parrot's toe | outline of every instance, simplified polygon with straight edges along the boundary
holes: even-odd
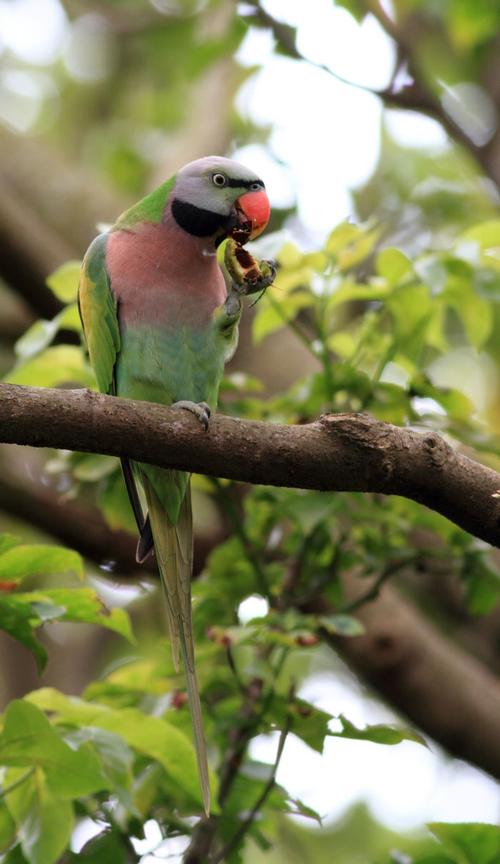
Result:
[[[194,415],[199,421],[206,432],[209,426],[209,421],[211,414],[210,406],[205,402],[198,403],[188,400],[182,400],[174,403],[171,407],[180,408],[188,411]]]

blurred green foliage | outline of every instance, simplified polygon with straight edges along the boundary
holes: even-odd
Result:
[[[314,655],[324,634],[355,636],[363,631],[353,612],[365,597],[349,604],[344,594],[344,576],[354,571],[367,579],[367,599],[388,577],[444,558],[463,583],[463,597],[472,613],[484,613],[495,604],[500,593],[500,570],[485,546],[442,517],[404,499],[255,487],[240,502],[236,484],[202,478],[196,483],[199,496],[211,496],[231,525],[231,536],[215,548],[194,588],[198,668],[213,762],[223,774],[228,742],[240,734],[245,748],[256,735],[277,730],[291,732],[320,753],[327,734],[393,745],[404,739],[421,741],[416,733],[383,725],[359,729],[345,717],[334,719],[295,695],[308,666],[300,658]],[[248,417],[302,423],[325,411],[368,410],[385,421],[439,430],[498,465],[500,441],[486,401],[442,383],[435,371],[451,352],[465,352],[466,362],[481,365],[489,350],[500,292],[496,221],[486,221],[459,233],[446,251],[430,248],[412,260],[399,249],[384,245],[382,226],[343,223],[332,231],[321,250],[305,253],[289,242],[278,251],[279,273],[276,283],[258,303],[253,323],[254,341],[260,346],[286,325],[311,355],[311,369],[286,392],[264,398],[255,379],[231,375],[222,390],[223,410]],[[5,848],[16,831],[26,861],[53,864],[66,844],[76,817],[83,813],[108,825],[106,845],[102,834],[88,848],[103,857],[112,838],[140,836],[142,821],[155,817],[167,837],[192,833],[187,817],[199,810],[199,796],[185,700],[164,644],[131,658],[88,687],[81,701],[45,688],[8,707],[3,734],[9,736],[11,714],[26,724],[46,729],[47,740],[73,760],[83,747],[91,749],[96,773],[70,789],[54,788],[50,765],[42,760],[43,745],[4,759],[5,815]],[[123,610],[102,613],[92,588],[42,588],[21,593],[20,580],[35,574],[81,569],[81,560],[69,551],[19,546],[5,537],[6,550],[0,557],[0,574],[6,587],[1,625],[43,659],[43,650],[33,634],[42,623],[57,619],[101,623],[131,637]],[[269,767],[255,765],[247,755],[226,793],[218,830],[219,842],[233,844],[227,861],[239,862],[244,837],[265,849],[275,829],[274,815],[285,812],[320,818],[275,783],[260,807],[260,816],[236,842],[237,813],[251,809],[269,776]],[[17,344],[18,361],[7,379],[21,384],[87,384],[93,380],[82,348],[50,344],[58,328],[38,322]],[[50,470],[62,471],[75,488],[93,492],[111,526],[130,527],[130,512],[114,458],[60,453]],[[63,318],[74,308],[76,267],[68,265],[50,279],[66,303]],[[236,610],[256,592],[267,600],[268,612],[244,624]],[[47,837],[42,859],[36,855],[32,832],[26,836],[23,825],[36,817],[40,837]],[[65,815],[48,843],[50,815],[64,801]],[[311,614],[302,611],[320,595],[332,613]],[[463,862],[445,850],[414,862]],[[447,851],[450,843],[444,829],[434,829]],[[46,790],[34,803],[34,783]],[[463,826],[464,844],[473,828]]]
[[[388,422],[441,431],[454,444],[495,468],[500,468],[500,225],[493,145],[497,131],[499,5],[488,0],[394,0],[392,10],[399,43],[393,79],[417,80],[436,102],[413,106],[437,119],[458,142],[427,150],[399,145],[385,125],[376,172],[354,197],[361,224],[345,222],[333,229],[320,249],[305,252],[290,241],[269,237],[280,266],[276,284],[257,304],[252,324],[254,352],[269,357],[268,367],[284,363],[273,347],[285,333],[306,353],[302,377],[270,397],[265,382],[246,372],[227,374],[221,393],[221,410],[251,419],[304,423],[327,411],[367,411]],[[456,577],[465,609],[472,616],[491,611],[500,596],[500,566],[487,547],[440,516],[405,499],[256,487],[243,496],[238,485],[195,477],[196,497],[222,515],[231,535],[214,549],[194,587],[197,657],[215,790],[222,786],[233,742],[240,748],[216,827],[219,847],[229,843],[228,864],[339,861],[350,864],[496,864],[500,857],[500,831],[495,825],[434,825],[420,837],[399,836],[376,824],[364,810],[354,810],[343,825],[318,830],[320,816],[273,781],[274,769],[251,758],[248,745],[261,733],[294,734],[318,753],[330,735],[387,745],[422,740],[414,730],[387,725],[358,728],[347,718],[331,716],[300,697],[300,688],[331,635],[355,637],[364,631],[355,611],[389,579],[445,563],[448,572]],[[140,859],[132,838],[143,839],[145,822],[154,818],[164,839],[192,837],[200,803],[183,683],[170,664],[167,641],[143,630],[133,651],[110,665],[78,698],[44,687],[10,703],[3,715],[0,736],[0,855],[5,864],[53,864],[57,861],[126,862]],[[232,4],[217,0],[105,0],[89,5],[82,0],[67,0],[65,46],[53,62],[38,63],[6,50],[1,54],[0,103],[4,111],[21,79],[36,93],[34,118],[3,116],[18,131],[30,131],[128,197],[140,196],[167,157],[177,159],[176,136],[193,126],[184,143],[189,152],[207,139],[221,151],[267,137],[269,131],[236,114],[233,96],[248,74],[233,59],[249,28],[271,26],[259,3]],[[0,537],[0,627],[30,650],[41,668],[46,660],[45,633],[62,621],[98,625],[133,641],[128,613],[103,603],[88,567],[70,550],[26,543],[5,534]],[[17,384],[96,386],[84,352],[74,344],[60,344],[61,332],[81,331],[76,305],[78,261],[69,261],[49,277],[48,285],[65,306],[53,320],[36,320],[15,343],[15,364],[5,379]],[[135,530],[116,459],[85,454],[54,453],[46,469],[62,479],[68,492],[95,501],[111,527]],[[276,51],[300,63],[294,27],[278,20]],[[360,22],[382,6],[366,0],[336,0]],[[97,833],[78,855],[68,848],[77,825],[90,825]],[[256,594],[268,601],[262,616],[248,621],[237,610]],[[345,580],[353,572],[366,581],[366,589],[354,603],[346,597]],[[328,608],[317,614],[303,611],[318,596]],[[258,803],[256,817],[238,837],[241,823]],[[290,813],[308,818],[310,829],[284,818]],[[223,69],[215,89],[210,89],[211,75]]]

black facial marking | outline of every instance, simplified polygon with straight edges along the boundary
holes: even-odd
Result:
[[[246,180],[240,179],[228,178],[226,185],[232,188],[241,188],[250,189],[252,186],[257,185],[264,190],[265,187],[264,182],[258,179],[254,180]]]
[[[230,217],[226,215],[206,210],[175,198],[173,199],[171,207],[172,213],[178,225],[184,230],[194,236],[201,237],[210,237],[223,230],[228,230]]]

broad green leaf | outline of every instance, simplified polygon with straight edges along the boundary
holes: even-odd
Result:
[[[51,687],[43,687],[28,694],[24,699],[33,704],[41,710],[55,714],[57,718],[70,725],[85,726],[92,726],[94,719],[101,713],[106,710],[106,706],[91,702],[72,696],[68,696]]]
[[[65,383],[74,382],[90,388],[95,387],[95,379],[89,368],[85,363],[82,350],[76,346],[68,345],[58,345],[49,348],[27,362],[19,363],[4,379],[9,383],[24,385],[51,387]]]
[[[363,232],[359,226],[348,222],[344,222],[334,228],[328,237],[324,247],[327,254],[335,256],[345,247],[359,239]]]
[[[24,333],[15,343],[14,348],[16,356],[22,360],[26,360],[34,356],[44,349],[48,347],[57,331],[57,318],[49,321],[45,320],[38,320],[29,328]]]
[[[0,534],[0,555],[12,548],[21,544],[22,540],[18,537],[7,533],[2,533],[4,534]]]
[[[488,864],[496,864],[500,859],[500,828],[496,825],[481,823],[458,823],[454,824],[438,823],[432,823],[427,826],[449,850],[460,855],[460,864]]]
[[[39,672],[43,669],[47,660],[47,654],[45,649],[35,636],[34,629],[40,626],[41,622],[31,604],[26,602],[18,595],[2,596],[0,593],[0,628],[26,647],[34,655]]]
[[[91,588],[55,588],[22,594],[26,601],[31,603],[48,602],[58,606],[64,607],[65,611],[60,620],[73,621],[83,623],[95,624],[117,632],[131,642],[135,641],[131,628],[129,616],[125,610],[120,608],[108,609],[104,604],[95,590]]]
[[[463,240],[470,240],[476,242],[482,250],[490,248],[500,247],[500,218],[483,222],[468,229],[461,235]]]
[[[281,303],[275,300],[269,300],[266,304],[262,303],[258,310],[253,323],[253,338],[255,343],[258,344],[267,336],[279,329],[285,326],[287,322],[293,320],[301,309],[306,308],[311,304],[312,300],[310,293],[302,291],[297,291],[287,296]]]
[[[16,342],[14,348],[17,357],[22,361],[26,361],[38,354],[49,346],[60,329],[68,329],[79,330],[81,326],[77,305],[73,304],[66,307],[56,316],[51,320],[37,320]]]
[[[67,847],[69,842],[74,823],[73,809],[71,803],[56,796],[49,785],[43,771],[38,768],[32,777],[7,796],[7,805],[17,827],[17,833],[23,853],[29,864],[56,864]],[[8,781],[13,782],[23,774],[22,770],[15,769],[8,772]]]
[[[0,854],[6,851],[10,846],[15,838],[16,832],[16,827],[14,822],[4,801],[0,801]],[[6,786],[0,789],[0,795],[6,787]]]
[[[322,753],[325,739],[328,734],[328,724],[332,718],[330,714],[321,710],[304,700],[296,698],[291,701],[287,698],[275,696],[265,716],[266,720],[269,724],[270,729],[283,728],[288,723],[292,732],[299,737],[310,747],[318,753]]]
[[[369,741],[380,744],[389,745],[394,745],[400,743],[405,740],[412,741],[427,746],[425,739],[413,730],[406,728],[398,728],[386,725],[375,725],[360,729],[353,724],[343,715],[339,715],[338,719],[342,725],[342,731],[330,731],[328,734],[332,736],[360,740]]]
[[[433,315],[433,303],[427,287],[423,285],[410,285],[396,288],[388,298],[386,304],[393,317],[395,334],[400,353],[409,358],[418,357],[425,339],[425,335]]]
[[[181,731],[163,719],[147,715],[136,709],[129,708],[121,711],[107,711],[95,718],[94,725],[119,735],[134,749],[158,761],[175,783],[179,785],[196,802],[201,803],[194,747],[190,739]],[[215,782],[212,774],[210,786],[215,787]]]
[[[390,286],[384,285],[365,284],[352,282],[346,280],[342,282],[329,298],[328,303],[328,307],[334,307],[346,302],[361,301],[373,301],[385,299],[391,292]]]
[[[458,277],[450,277],[447,282],[443,298],[454,308],[461,319],[468,338],[472,345],[479,350],[485,343],[491,333],[493,325],[493,310],[491,304],[485,299],[479,296],[473,289],[469,281]]]
[[[128,792],[132,784],[132,766],[134,759],[134,754],[122,737],[106,730],[95,727],[83,727],[66,734],[64,739],[72,746],[80,747],[84,742],[89,742],[99,758],[100,768],[104,777],[109,781],[109,785],[126,804],[130,804]]]
[[[403,252],[396,248],[384,248],[377,254],[375,265],[377,273],[385,279],[391,285],[395,284],[412,272],[412,266],[411,262]]]
[[[62,265],[51,274],[46,280],[49,287],[60,300],[65,303],[71,303],[76,301],[78,290],[81,262],[77,260],[69,260]]]
[[[20,582],[25,578],[35,575],[41,575],[45,576],[72,572],[83,578],[84,573],[82,557],[74,551],[60,547],[44,545],[18,545],[0,554],[0,581],[13,581]]]
[[[377,228],[370,231],[362,231],[359,236],[346,246],[338,251],[336,257],[337,266],[343,271],[350,269],[363,261],[371,254],[380,235],[380,230]]]
[[[43,768],[48,785],[53,793],[62,798],[73,798],[80,795],[86,795],[104,788],[109,785],[101,770],[99,759],[91,745],[84,743],[75,751],[65,743],[43,713],[33,704],[25,700],[13,700],[8,706],[4,716],[4,727],[0,737],[0,764],[17,767],[36,767]]]

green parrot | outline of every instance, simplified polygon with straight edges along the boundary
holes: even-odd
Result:
[[[110,230],[94,239],[83,260],[79,290],[79,307],[89,356],[101,393],[183,407],[193,412],[207,429],[211,410],[215,410],[223,367],[236,348],[241,304],[239,292],[229,291],[217,258],[217,246],[232,232],[242,231],[246,240],[255,238],[267,225],[270,209],[263,181],[240,163],[221,157],[208,157],[186,164],[175,175],[120,216]],[[122,459],[123,474],[139,531],[137,558],[140,563],[154,547],[165,595],[174,664],[179,669],[179,645],[182,653],[204,809],[209,814],[210,794],[206,749],[196,675],[191,616],[191,585],[193,550],[193,537],[189,473],[164,469]]]

